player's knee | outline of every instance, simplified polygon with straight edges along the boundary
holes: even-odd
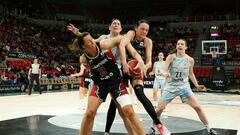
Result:
[[[97,112],[93,109],[88,109],[85,114],[85,117],[88,119],[90,119],[94,117],[96,113]]]
[[[144,90],[143,86],[138,84],[139,85],[135,85],[134,88],[135,93],[138,98],[140,98],[144,96],[143,88]]]
[[[126,117],[122,111],[118,111],[119,115],[123,118]]]
[[[122,108],[123,114],[123,116],[125,116],[129,118],[130,117],[134,116],[134,112],[132,107],[129,105]]]

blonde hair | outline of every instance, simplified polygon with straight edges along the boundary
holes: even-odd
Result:
[[[83,53],[79,58],[80,63],[82,63],[84,65],[88,65],[89,63],[87,59]]]
[[[80,48],[78,44],[78,39],[74,39],[74,40],[72,44],[68,46],[69,50],[75,52],[80,50]]]

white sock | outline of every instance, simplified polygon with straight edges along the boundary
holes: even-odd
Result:
[[[210,132],[210,128],[208,124],[205,125],[205,126],[208,132]]]

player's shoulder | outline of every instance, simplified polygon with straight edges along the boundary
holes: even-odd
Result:
[[[99,38],[101,39],[105,39],[109,38],[109,35],[105,34],[101,35]]]
[[[146,37],[145,40],[147,42],[152,42],[152,40],[148,37]]]
[[[189,62],[193,63],[194,62],[194,58],[190,57],[192,56],[187,55],[187,57],[189,61]]]

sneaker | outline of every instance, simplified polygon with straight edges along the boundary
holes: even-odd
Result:
[[[217,131],[213,129],[210,129],[209,135],[218,135]]]
[[[149,130],[147,135],[155,135],[156,130],[155,129],[152,125]]]
[[[157,126],[156,124],[157,129],[160,134],[161,135],[171,135],[170,131],[163,125],[162,124],[158,124]]]
[[[105,132],[104,135],[111,135],[109,133]]]

